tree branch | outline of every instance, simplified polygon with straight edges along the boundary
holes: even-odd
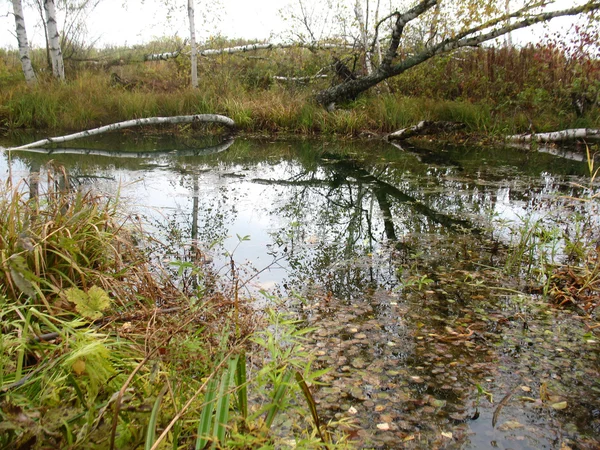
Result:
[[[422,0],[420,3],[406,12],[398,16],[392,32],[391,40],[387,51],[380,65],[379,71],[383,72],[387,72],[391,66],[393,60],[397,53],[397,51],[404,28],[409,22],[415,19],[433,7],[438,3],[438,0]]]

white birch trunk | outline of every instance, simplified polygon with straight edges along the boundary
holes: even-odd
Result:
[[[20,150],[52,144],[61,143],[103,133],[137,126],[148,125],[155,125],[169,123],[171,124],[197,122],[203,122],[218,123],[232,128],[235,127],[235,122],[231,119],[225,116],[214,114],[201,114],[197,115],[180,116],[164,117],[157,117],[136,119],[112,124],[101,127],[80,132],[69,135],[44,139],[32,143],[17,147],[9,148],[5,150]]]
[[[371,75],[373,71],[371,60],[371,54],[370,49],[367,30],[360,1],[356,0],[355,7],[355,16],[357,20],[359,26],[361,38],[361,44],[365,52],[365,68],[368,75]],[[367,5],[368,8],[368,2]]]
[[[533,142],[555,142],[580,139],[592,139],[596,140],[600,139],[600,129],[594,129],[580,128],[578,129],[567,129],[555,132],[513,135],[505,137],[508,141],[524,143]]]
[[[306,82],[317,79],[327,78],[329,76],[325,74],[317,74],[312,76],[296,77],[274,76],[272,78],[273,80],[287,82]]]
[[[60,38],[58,30],[54,0],[44,0],[44,8],[46,16],[46,21],[48,33],[48,41],[51,59],[53,74],[58,79],[63,80],[65,79],[63,58],[60,43]]]
[[[181,53],[178,49],[178,51],[172,52],[167,52],[158,54],[154,54],[144,55],[144,61],[158,61],[172,59],[177,58],[180,54]]]
[[[190,31],[191,60],[191,84],[193,88],[198,88],[197,61],[197,52],[195,30],[194,7],[194,0],[188,0],[188,15]]]
[[[24,17],[21,0],[12,0],[14,16],[15,16],[16,31],[18,42],[20,58],[23,72],[27,83],[32,84],[36,82],[36,78],[29,55],[29,47],[25,25]]]

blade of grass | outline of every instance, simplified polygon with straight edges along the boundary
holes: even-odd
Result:
[[[154,442],[155,438],[155,431],[161,404],[164,396],[168,389],[168,383],[165,383],[155,401],[148,424],[147,429],[145,445],[145,450],[149,450],[152,446]]]
[[[229,386],[233,383],[239,356],[230,358],[227,369],[222,373],[217,403],[215,410],[215,421],[213,435],[217,438],[213,443],[213,449],[216,445],[216,443],[223,444],[225,440],[225,436],[226,432],[230,406],[230,395]]]
[[[295,377],[306,399],[318,433],[322,441],[325,445],[325,448],[328,448],[326,444],[330,442],[329,434],[326,429],[322,431],[321,423],[318,414],[315,401],[304,379],[300,373],[296,371]]]
[[[196,441],[195,450],[200,450],[206,447],[209,440],[213,413],[214,409],[214,405],[217,389],[217,380],[215,376],[209,380],[204,400],[204,406],[200,418],[197,431],[197,439]]]
[[[265,422],[267,429],[270,429],[276,415],[279,411],[281,407],[281,403],[288,389],[290,380],[292,376],[292,371],[286,371],[283,375],[281,380],[278,384],[274,395],[273,400],[266,418]]]
[[[246,357],[245,352],[242,352],[239,357],[236,370],[236,380],[238,400],[238,406],[244,420],[246,420],[248,415],[247,383],[246,366]]]

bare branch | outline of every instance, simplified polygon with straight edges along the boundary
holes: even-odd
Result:
[[[387,51],[380,65],[380,71],[384,72],[388,70],[390,67],[394,58],[395,58],[402,34],[406,25],[411,21],[415,19],[433,7],[438,3],[438,0],[422,0],[420,3],[406,12],[398,16],[392,32],[391,41]]]

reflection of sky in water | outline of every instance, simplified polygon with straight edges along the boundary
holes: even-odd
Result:
[[[104,163],[80,171],[79,175],[92,176],[95,189],[111,195],[119,194],[126,209],[142,216],[150,223],[145,227],[163,242],[180,248],[169,255],[172,260],[185,259],[185,248],[190,246],[195,197],[197,209],[198,239],[203,248],[213,247],[214,267],[229,271],[229,254],[233,253],[237,266],[250,265],[257,270],[267,269],[252,282],[267,288],[293,277],[301,281],[319,273],[321,277],[349,268],[352,263],[371,264],[364,259],[380,251],[386,235],[381,209],[372,183],[359,180],[356,175],[346,174],[338,184],[333,183],[340,173],[333,163],[312,165],[309,171],[299,160],[261,159],[247,163],[208,163],[206,159],[180,160],[161,157],[153,159],[142,159],[136,164],[122,168],[108,158],[98,159]],[[418,168],[408,159],[395,166],[391,164],[377,175],[407,195],[437,212],[477,221],[482,216],[494,216],[495,235],[510,241],[511,230],[530,213],[536,221],[548,212],[535,212],[535,205],[556,194],[562,180],[545,171],[537,177],[520,178],[515,169],[503,176],[491,173],[489,168],[461,172],[452,167],[426,166],[419,175]],[[414,232],[427,233],[440,232],[443,228],[414,212],[410,202],[394,201],[390,204],[396,234],[400,239]],[[14,179],[27,179],[28,166],[16,158],[9,167]],[[0,173],[4,180],[10,175],[8,161],[4,154],[0,158]],[[339,277],[340,283],[351,275],[349,270]],[[174,229],[180,231],[177,238],[172,238]],[[240,243],[239,236],[249,238]],[[282,257],[273,265],[275,256]]]

